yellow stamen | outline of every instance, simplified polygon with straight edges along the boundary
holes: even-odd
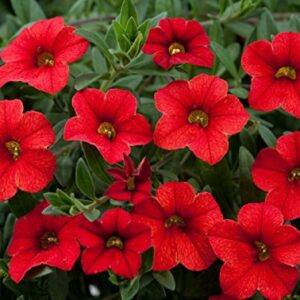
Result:
[[[288,66],[284,66],[284,67],[279,68],[275,75],[276,78],[287,77],[292,80],[295,80],[296,78],[296,70],[292,67]]]
[[[38,55],[37,60],[37,65],[40,67],[44,66],[48,66],[53,67],[55,62],[54,59],[54,57],[51,53],[47,52],[42,52],[42,53]]]
[[[127,180],[127,188],[130,192],[131,191],[135,190],[135,178],[133,176],[129,176]]]
[[[188,122],[192,124],[197,123],[195,124],[199,124],[202,128],[206,128],[208,125],[208,114],[203,111],[199,110],[195,110],[191,112],[188,117]]]
[[[167,228],[169,228],[175,225],[180,226],[178,227],[183,227],[185,224],[184,220],[180,216],[174,215],[170,217],[165,221],[164,226]]]
[[[121,250],[122,250],[124,246],[122,241],[119,237],[115,236],[113,236],[109,238],[106,243],[106,247],[108,248],[115,247],[120,249]]]
[[[177,42],[172,43],[169,47],[168,50],[168,51],[170,55],[176,55],[174,54],[184,53],[185,51],[185,49],[183,45]]]
[[[264,243],[259,241],[255,241],[255,243],[254,243],[258,250],[258,256],[257,256],[260,262],[261,260],[261,262],[265,261],[270,258],[269,251],[268,252],[268,247]]]
[[[289,174],[288,177],[288,181],[292,181],[300,179],[300,168],[294,168],[296,169],[292,169]]]
[[[40,239],[40,244],[41,248],[46,249],[47,249],[52,245],[58,244],[58,238],[55,233],[51,232],[45,232]]]
[[[7,149],[12,155],[14,160],[17,160],[20,155],[21,151],[21,149],[19,143],[15,141],[10,141],[5,143],[5,146]]]
[[[108,122],[105,122],[101,123],[97,130],[98,133],[108,137],[108,139],[113,140],[115,138],[116,134],[116,132],[112,124]]]

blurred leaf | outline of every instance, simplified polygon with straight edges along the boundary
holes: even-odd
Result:
[[[108,174],[106,170],[108,169],[104,160],[97,149],[93,146],[89,145],[86,143],[82,143],[82,147],[87,161],[89,166],[100,180],[107,184],[109,184],[112,182],[112,178]]]
[[[258,131],[261,137],[266,144],[267,146],[271,147],[275,147],[276,141],[276,137],[270,129],[265,126],[261,124],[260,124],[258,128]]]
[[[19,218],[25,215],[31,211],[35,206],[37,202],[32,196],[30,193],[26,193],[19,190],[15,196],[8,201],[9,206],[11,210],[17,218]]]
[[[74,86],[76,90],[81,90],[88,87],[90,85],[94,82],[100,79],[101,77],[102,76],[97,73],[91,73],[87,74],[83,74],[78,76],[75,80]]]
[[[76,172],[75,176],[76,184],[80,191],[85,195],[91,199],[95,199],[95,189],[94,182],[91,175],[89,170],[85,162],[81,157],[77,162],[76,168]]]
[[[131,0],[123,0],[123,2],[120,13],[120,23],[125,29],[128,22],[131,17],[133,18],[136,24],[138,23],[136,10]]]
[[[176,287],[176,285],[174,277],[171,271],[167,271],[163,272],[153,272],[153,276],[157,281],[158,282],[163,286],[168,289],[174,291]]]
[[[51,300],[63,300],[67,299],[68,292],[69,286],[68,280],[68,276],[67,272],[58,269],[54,269],[49,277],[48,282],[48,290]]]
[[[138,293],[139,289],[139,278],[138,276],[136,277],[130,281],[129,285],[125,286],[121,286],[120,288],[120,292],[121,298],[123,300],[128,300],[133,299],[136,294]]]
[[[257,39],[265,39],[269,40],[275,35],[278,33],[278,29],[273,17],[273,16],[268,9],[265,9],[264,12],[259,20],[257,24]]]
[[[19,18],[21,20],[22,24],[24,24],[46,18],[44,13],[37,2],[34,0],[11,0],[11,4],[16,14]]]
[[[211,48],[213,49],[220,61],[225,67],[232,76],[237,80],[239,80],[239,76],[235,65],[233,60],[226,49],[221,46],[221,45],[214,41],[211,44]]]
[[[93,47],[92,52],[92,62],[94,70],[100,75],[102,75],[106,73],[108,71],[106,61],[105,59],[99,50],[95,47]]]

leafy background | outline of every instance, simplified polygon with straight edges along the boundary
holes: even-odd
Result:
[[[100,206],[102,193],[113,180],[106,172],[108,166],[93,147],[74,142],[68,144],[62,139],[64,123],[74,112],[71,106],[71,98],[76,91],[89,86],[105,90],[114,87],[132,90],[139,102],[139,112],[145,115],[154,127],[159,115],[153,104],[153,92],[175,79],[189,79],[202,72],[217,75],[227,80],[232,93],[238,96],[246,107],[250,81],[240,66],[241,53],[249,42],[259,39],[270,39],[277,33],[283,31],[300,31],[300,0],[294,0],[137,0],[133,1],[111,0],[14,0],[8,1],[0,0],[0,43],[3,48],[25,26],[44,17],[63,16],[66,22],[77,27],[77,33],[89,40],[91,45],[87,54],[79,62],[72,64],[69,84],[63,91],[53,97],[20,83],[8,83],[0,92],[1,99],[22,99],[26,108],[43,112],[52,123],[57,136],[55,145],[50,149],[55,153],[58,163],[54,181],[41,193],[33,195],[19,192],[12,200],[0,204],[0,299],[43,299],[59,300],[70,299],[127,299],[207,299],[211,295],[220,293],[218,275],[221,263],[217,261],[207,270],[200,272],[190,272],[179,266],[170,272],[157,273],[149,271],[152,254],[149,250],[144,256],[143,272],[131,282],[118,278],[113,274],[106,273],[95,276],[85,276],[78,263],[71,273],[48,268],[36,270],[31,279],[16,286],[7,274],[8,257],[6,253],[15,220],[32,209],[38,200],[45,198],[53,205],[45,213],[60,215],[83,212],[90,221],[98,218],[105,210],[119,203],[106,203]],[[188,181],[199,191],[203,190],[213,192],[226,218],[235,218],[240,207],[245,203],[263,201],[264,193],[255,187],[251,178],[251,166],[259,150],[268,146],[273,147],[277,137],[288,131],[300,130],[300,122],[281,110],[268,113],[261,113],[247,108],[252,118],[241,133],[230,138],[230,150],[224,159],[215,166],[210,166],[197,159],[186,149],[168,152],[149,144],[145,147],[134,147],[132,157],[137,163],[145,155],[151,163],[152,171],[153,193],[160,183],[172,180]],[[186,65],[165,71],[154,65],[150,56],[145,55],[140,51],[149,29],[165,16],[199,20],[212,40],[211,47],[217,56],[212,70]],[[297,295],[299,284],[290,298],[300,299]],[[258,294],[253,298],[262,299]],[[300,225],[296,219],[294,225]]]

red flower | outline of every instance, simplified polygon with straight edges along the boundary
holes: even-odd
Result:
[[[199,158],[210,164],[214,164],[221,160],[228,151],[228,135],[234,134],[240,132],[246,123],[249,117],[239,100],[235,96],[227,94],[228,86],[225,81],[217,77],[204,74],[200,74],[189,81],[178,80],[173,82],[156,92],[155,97],[155,102],[156,108],[164,114],[157,123],[154,135],[154,142],[160,147],[169,150],[187,147]]]
[[[296,117],[300,118],[300,108],[299,104],[300,98],[300,58],[298,49],[300,45],[300,33],[284,32],[276,35],[272,42],[266,40],[262,40],[251,43],[245,50],[242,56],[242,66],[246,72],[252,77],[252,82],[249,97],[250,106],[261,111],[270,111],[281,107]]]
[[[166,70],[167,70],[173,65],[187,63],[198,66],[211,67],[213,64],[214,58],[214,54],[208,47],[210,41],[206,33],[200,24],[200,23],[194,20],[186,20],[182,18],[164,18],[166,19],[161,19],[157,27],[150,29],[149,35],[142,51],[147,54],[154,54],[154,62]]]
[[[88,47],[88,42],[74,33],[75,28],[70,26],[64,26],[64,20],[60,17],[56,17],[48,20],[40,20],[31,26],[24,29],[21,32],[8,46],[1,51],[1,58],[4,63],[0,68],[1,77],[0,80],[0,87],[10,81],[19,81],[27,83],[39,90],[52,94],[56,93],[65,87],[68,81],[69,73],[69,69],[68,64],[78,60],[86,51]]]
[[[124,165],[125,169],[116,168],[112,168],[108,170],[109,174],[114,177],[118,181],[112,183],[105,193],[106,196],[119,201],[129,201],[135,204],[150,196],[151,190],[151,182],[150,178],[151,174],[151,169],[148,160],[145,158],[141,161],[137,169],[135,169],[133,162],[127,155],[124,155]]]
[[[16,283],[20,282],[28,271],[37,266],[45,265],[58,268],[64,270],[71,270],[73,266],[80,254],[80,244],[76,241],[75,234],[78,229],[77,218],[73,217],[51,216],[44,215],[41,213],[49,204],[45,201],[35,207],[31,212],[17,220],[14,229],[11,242],[8,249],[8,255],[12,257],[9,264],[9,273],[11,277]]]
[[[123,159],[123,154],[129,155],[130,151],[130,145],[143,145],[151,141],[152,137],[151,127],[144,116],[136,114],[137,102],[135,98],[129,91],[117,89],[111,89],[106,94],[96,89],[89,88],[79,92],[74,95],[72,104],[78,116],[72,118],[66,123],[64,135],[65,140],[76,140],[83,141],[96,146],[99,151],[107,162],[111,164],[119,162]]]
[[[277,140],[276,149],[268,148],[260,151],[253,165],[252,172],[253,180],[258,187],[268,192],[266,199],[266,202],[278,207],[282,212],[285,219],[290,220],[300,217],[300,158],[299,154],[300,144],[300,132],[295,132],[281,137]]]
[[[83,269],[86,274],[93,274],[102,272],[109,269],[118,275],[131,279],[137,275],[141,266],[142,261],[141,257],[141,253],[145,252],[151,245],[150,229],[147,226],[133,222],[129,213],[119,208],[115,208],[105,212],[101,219],[92,223],[86,220],[80,225],[79,236],[79,241],[86,249],[83,251],[81,260]]]
[[[0,201],[8,199],[14,196],[18,189],[28,192],[34,193],[39,191],[46,187],[48,183],[52,180],[56,165],[56,159],[50,150],[46,149],[54,143],[55,135],[49,122],[42,113],[30,111],[23,114],[23,103],[19,100],[1,100],[0,103]]]
[[[215,260],[215,256],[207,238],[207,233],[215,223],[222,221],[222,214],[218,205],[209,193],[201,193],[196,195],[191,185],[185,182],[169,182],[160,186],[157,191],[156,199],[149,198],[138,204],[133,208],[132,215],[134,220],[150,226],[152,231],[152,241],[154,248],[154,257],[153,270],[158,271],[162,271],[169,270],[176,266],[180,263],[190,270],[197,271],[208,268]]]
[[[220,271],[220,281],[223,292],[227,295],[238,298],[249,298],[258,290],[266,299],[281,299],[292,291],[295,286],[299,276],[299,273],[296,266],[300,263],[300,233],[295,227],[288,225],[283,225],[283,215],[277,208],[269,204],[263,203],[254,203],[243,206],[238,215],[238,222],[231,220],[225,220],[213,227],[209,234],[209,238],[216,255],[225,262]]]

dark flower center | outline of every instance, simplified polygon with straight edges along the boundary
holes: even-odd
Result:
[[[258,249],[258,253],[257,258],[258,258],[260,262],[265,261],[270,258],[268,247],[264,243],[259,241],[255,241],[254,243],[257,249]]]
[[[40,67],[44,66],[48,66],[53,67],[54,65],[54,57],[51,53],[47,52],[43,52],[39,54],[38,53],[37,60],[37,65]]]
[[[208,114],[201,110],[193,110],[188,116],[188,122],[192,124],[199,124],[202,128],[206,128],[208,125]]]
[[[185,226],[185,223],[182,217],[175,215],[172,216],[166,219],[165,224],[164,222],[164,227],[169,228],[174,226],[175,225],[181,227]]]
[[[18,142],[11,140],[13,141],[6,142],[5,145],[6,149],[12,154],[14,160],[17,160],[20,155],[21,151],[21,150],[20,146]]]
[[[168,51],[170,55],[176,55],[174,54],[184,53],[185,51],[185,49],[183,45],[177,42],[172,43],[169,47],[168,50]]]
[[[289,174],[288,177],[288,181],[292,181],[300,179],[300,168],[294,168],[296,169],[292,169]]]
[[[41,248],[46,249],[48,249],[51,245],[55,245],[58,244],[58,238],[56,234],[52,232],[45,232],[40,239],[40,244]]]
[[[127,180],[127,188],[130,192],[131,191],[135,190],[135,178],[133,176],[129,176]]]
[[[289,79],[294,80],[296,79],[296,70],[292,67],[288,66],[284,66],[284,67],[279,68],[275,75],[276,78],[288,77]]]
[[[120,249],[121,250],[123,249],[124,245],[123,246],[123,241],[117,236],[112,236],[107,240],[106,245],[107,248],[115,247]]]
[[[108,137],[108,139],[112,140],[114,139],[116,135],[116,131],[112,124],[108,122],[105,122],[101,123],[97,130],[98,133]]]

